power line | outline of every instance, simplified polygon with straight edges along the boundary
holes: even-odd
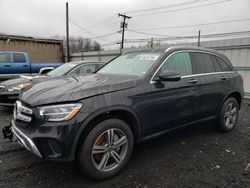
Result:
[[[114,32],[100,36],[97,36],[89,39],[96,39],[103,38],[114,35],[115,34],[117,34],[117,32]]]
[[[95,37],[95,35],[90,32],[86,29],[84,28],[80,25],[74,21],[70,18],[69,17],[70,22],[77,26],[78,27],[83,31]]]
[[[158,36],[163,37],[161,36],[166,37],[174,37],[169,35],[164,35],[160,34],[150,33],[139,31],[131,30],[127,30],[127,31],[135,33],[147,35],[152,35],[150,36],[154,35],[152,36]]]
[[[103,24],[106,20],[110,20],[111,18],[116,17],[116,14],[112,15],[101,20],[100,20],[89,26],[88,25],[88,29],[93,28],[97,26],[103,25]]]
[[[113,21],[109,23],[107,21],[108,24],[103,23],[105,24],[105,28],[103,24],[100,25],[95,27],[95,31],[98,27],[99,29],[98,30],[104,29],[108,28],[106,27],[114,24],[117,24],[118,20],[114,21]],[[86,31],[84,31],[81,29],[71,34],[75,34],[84,32]],[[89,31],[89,28],[88,29]]]
[[[188,1],[180,3],[169,5],[168,5],[157,7],[145,9],[134,10],[132,11],[128,11],[125,13],[133,14],[139,12],[145,12],[159,10],[163,9],[167,9],[176,7],[188,5],[192,4],[196,4],[202,2],[207,1],[209,0],[202,0],[200,1],[194,0],[190,1]]]
[[[168,27],[164,27],[152,28],[153,27],[149,28],[138,28],[138,30],[164,30],[169,29],[182,28],[193,27],[200,26],[213,25],[227,23],[237,22],[248,21],[250,20],[250,18],[246,18],[244,19],[228,20],[227,21],[211,22],[198,24],[186,25],[172,26]]]
[[[176,9],[163,11],[158,12],[148,13],[143,14],[133,15],[134,17],[145,16],[149,15],[162,14],[170,12],[174,12],[178,11],[191,9],[195,8],[208,6],[211,5],[219,4],[231,1],[233,0],[224,0],[222,1],[221,1],[210,3],[205,4],[201,5],[200,5],[189,7]]]
[[[103,38],[111,36],[117,34],[117,32],[113,32],[111,33],[110,33],[103,35],[90,38],[89,37],[85,39],[91,39],[91,40]]]
[[[222,33],[212,34],[202,35],[199,37],[204,38],[213,38],[222,37],[239,36],[246,36],[250,35],[250,31],[240,31],[238,32],[234,32]],[[197,39],[197,35],[188,35],[186,36],[177,36],[173,37],[159,38],[154,38],[154,40],[162,41],[171,40],[189,39]],[[136,42],[147,42],[151,39],[149,38],[144,38],[140,39],[127,39],[126,38],[125,43]]]
[[[238,32],[234,32],[222,33],[212,34],[202,35],[199,37],[204,38],[214,38],[225,37],[242,36],[248,36],[250,35],[250,31],[240,31]],[[169,41],[173,40],[190,39],[197,39],[197,35],[189,35],[185,36],[181,36],[160,38],[154,38],[155,41]],[[133,43],[144,42],[148,42],[152,39],[150,38],[142,38],[140,39],[128,39],[124,40],[124,43]],[[118,39],[117,41],[113,41],[108,43],[101,44],[101,46],[109,46],[116,45],[120,44],[120,41]]]

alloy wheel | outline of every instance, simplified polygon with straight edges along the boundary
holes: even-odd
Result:
[[[95,168],[100,171],[105,171],[105,172],[113,170],[119,166],[122,162],[126,155],[128,150],[128,141],[127,137],[123,131],[117,128],[113,128],[107,130],[100,135],[96,140],[92,148],[92,162]]]
[[[235,104],[233,103],[229,103],[226,108],[225,112],[224,117],[225,126],[228,128],[232,128],[235,125],[237,117],[237,108]]]

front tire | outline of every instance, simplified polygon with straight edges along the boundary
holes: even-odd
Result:
[[[238,119],[238,115],[239,107],[237,100],[234,98],[228,98],[224,103],[222,107],[218,118],[218,122],[217,126],[220,131],[224,132],[228,132],[234,129],[236,125]]]
[[[78,163],[81,171],[88,176],[93,179],[99,180],[103,180],[111,177],[117,174],[124,168],[128,161],[131,155],[133,149],[134,141],[132,132],[128,125],[124,121],[117,119],[107,119],[96,125],[89,133],[86,137],[79,149]]]

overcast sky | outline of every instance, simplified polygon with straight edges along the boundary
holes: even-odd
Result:
[[[167,36],[177,36],[196,35],[200,28],[202,34],[208,34],[243,31],[250,31],[250,20],[241,21],[191,27],[161,29],[150,30],[151,28],[170,27],[227,21],[233,20],[250,19],[250,0],[68,0],[69,4],[69,13],[71,21],[70,26],[70,35],[88,37],[92,38],[116,32],[119,30],[121,18],[117,17],[117,13],[126,13],[133,18],[128,21],[128,30],[150,33],[152,34],[140,34],[127,31],[125,35],[126,39],[141,38],[145,38]],[[31,36],[50,37],[56,35],[65,36],[65,0],[0,0],[0,33]],[[121,34],[117,33],[104,38],[95,39],[102,44],[120,40]],[[160,8],[152,11],[130,12],[135,10],[155,8],[156,7],[165,7],[164,9]],[[187,5],[180,6],[180,3],[187,3]],[[82,31],[86,28],[88,32]],[[145,15],[143,14],[153,14],[154,15]],[[74,25],[76,22],[79,26]],[[173,6],[168,8],[165,6]],[[160,14],[155,14],[157,12]]]

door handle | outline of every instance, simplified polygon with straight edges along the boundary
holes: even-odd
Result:
[[[199,80],[193,79],[192,79],[187,82],[190,84],[196,84],[198,81]]]
[[[4,65],[4,67],[10,67],[10,65]]]
[[[28,65],[23,65],[23,67],[28,67]]]
[[[225,76],[220,76],[221,81],[222,80],[226,80],[228,78]]]

